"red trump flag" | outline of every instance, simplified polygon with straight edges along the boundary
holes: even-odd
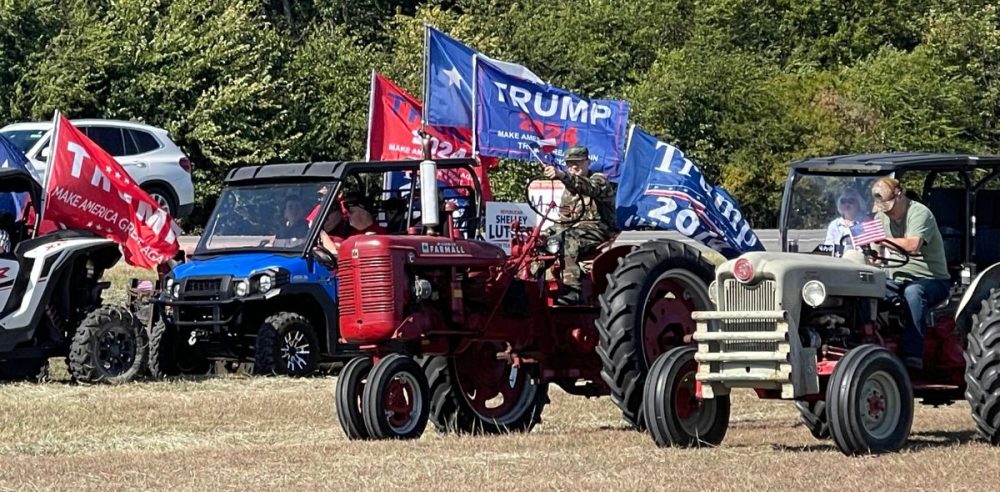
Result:
[[[155,201],[134,182],[116,160],[74,127],[69,121],[57,113],[49,168],[47,176],[43,214],[45,219],[64,224],[67,228],[88,230],[121,244],[124,258],[129,264],[150,269],[170,259],[179,248],[178,237],[181,231],[168,213],[158,207]]]
[[[366,154],[368,161],[387,160],[422,159],[421,117],[422,103],[379,72],[373,72],[370,98],[368,138]],[[430,138],[431,154],[434,159],[471,157],[471,130],[467,128],[445,127],[426,127],[426,131]],[[496,165],[496,159],[486,157],[476,169],[483,189],[484,200],[490,200],[491,196],[488,179],[482,166],[492,167]],[[468,176],[461,176],[458,172],[439,171],[439,178],[451,185],[470,185]]]

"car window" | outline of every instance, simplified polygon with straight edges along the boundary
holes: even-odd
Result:
[[[38,130],[10,130],[1,133],[8,139],[19,149],[25,153],[32,148],[41,137],[48,131],[44,129]]]
[[[121,128],[95,126],[84,129],[87,136],[107,152],[113,156],[119,156],[126,155],[123,136]]]
[[[160,148],[160,144],[154,136],[147,132],[140,130],[131,129],[126,130],[131,137],[136,147],[137,153],[143,153],[152,151]]]

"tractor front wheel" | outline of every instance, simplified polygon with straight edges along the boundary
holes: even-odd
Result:
[[[370,436],[375,439],[414,439],[422,435],[428,421],[429,409],[429,390],[427,380],[421,367],[412,358],[397,354],[392,354],[383,358],[374,366],[364,387],[362,399],[362,409],[366,428]]]
[[[700,399],[696,393],[696,380],[697,364],[694,358],[695,347],[676,347],[659,356],[652,366],[646,379],[643,396],[643,408],[648,432],[659,447],[693,447],[703,445],[715,446],[721,443],[728,429],[730,410],[730,395],[719,395],[711,399]]]
[[[904,444],[911,430],[914,407],[912,386],[905,368],[898,358],[886,349],[875,345],[863,345],[849,351],[834,370],[827,388],[827,405],[830,433],[838,448],[846,455],[873,454],[896,451]]]
[[[341,426],[349,440],[364,440],[370,437],[365,424],[362,411],[362,396],[369,375],[373,366],[373,361],[369,357],[360,356],[349,361],[344,367],[338,377],[335,392],[335,398],[336,412]]]
[[[106,305],[90,312],[77,329],[73,337],[68,358],[68,368],[73,380],[89,383],[105,382],[114,384],[128,382],[139,376],[146,365],[147,347],[148,343],[145,330],[124,307]]]
[[[978,433],[994,445],[1000,445],[1000,368],[1000,313],[1000,289],[992,289],[989,298],[983,301],[980,312],[974,315],[964,355],[966,363],[965,379],[966,383],[965,397],[970,406]]]
[[[600,314],[596,324],[600,337],[597,351],[602,363],[601,376],[610,388],[612,401],[621,409],[624,419],[630,424],[643,428],[642,392],[649,367],[659,355],[673,348],[685,345],[685,337],[695,332],[695,324],[691,317],[692,312],[713,309],[708,293],[708,285],[713,279],[714,265],[703,257],[697,249],[677,241],[662,240],[646,242],[619,260],[619,265],[608,277],[608,286],[600,298]]]

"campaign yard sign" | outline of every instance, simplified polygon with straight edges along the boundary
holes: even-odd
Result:
[[[486,202],[485,231],[486,242],[502,247],[507,254],[511,254],[511,240],[513,236],[511,225],[515,220],[519,222],[522,228],[533,228],[537,223],[537,216],[526,203],[494,202]]]

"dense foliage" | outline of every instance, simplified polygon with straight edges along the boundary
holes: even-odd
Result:
[[[1000,13],[994,2],[979,0],[879,0],[831,2],[820,0],[515,0],[507,3],[482,0],[232,0],[0,0],[0,123],[49,118],[55,108],[75,117],[107,117],[139,120],[167,128],[195,162],[197,199],[203,208],[212,206],[225,171],[240,164],[318,159],[351,159],[363,157],[369,73],[379,69],[417,95],[421,91],[422,26],[426,20],[488,54],[524,64],[554,83],[590,97],[625,98],[632,102],[634,122],[685,150],[714,179],[732,192],[757,227],[774,227],[786,162],[809,155],[888,150],[996,152],[999,136],[995,117],[1000,106]],[[494,188],[503,199],[520,199],[525,178],[538,170],[522,163],[505,163],[494,175]]]

